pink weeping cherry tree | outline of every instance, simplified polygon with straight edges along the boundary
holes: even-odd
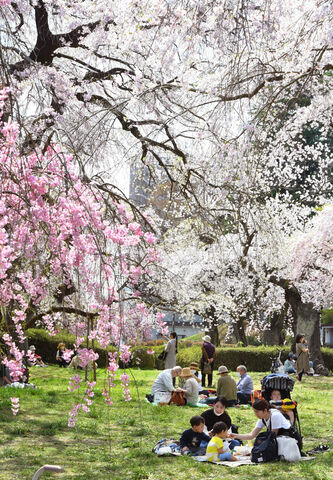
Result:
[[[126,366],[130,359],[129,342],[148,337],[152,327],[164,329],[163,314],[152,314],[141,300],[137,285],[149,272],[150,266],[160,260],[155,246],[156,238],[152,231],[144,231],[122,204],[107,205],[99,190],[81,180],[76,168],[74,158],[56,145],[50,145],[43,151],[37,149],[26,155],[20,153],[18,140],[19,128],[15,122],[1,122],[0,157],[0,297],[3,338],[13,356],[11,361],[5,359],[14,380],[19,380],[23,372],[22,360],[25,354],[32,358],[31,351],[25,352],[25,329],[37,323],[54,335],[55,329],[64,326],[76,333],[75,348],[79,351],[82,368],[99,357],[88,344],[96,340],[102,348],[116,347],[118,352],[109,355],[107,388],[103,392],[110,405],[110,389],[119,358]],[[94,382],[88,382],[82,402],[74,405],[69,424],[75,424],[73,419],[79,408],[87,410],[92,401]],[[130,400],[128,385],[129,377],[124,373],[121,379],[124,389],[124,399]],[[70,391],[78,390],[81,380],[75,376],[70,383]],[[2,90],[0,98],[2,111],[8,98],[8,90]]]

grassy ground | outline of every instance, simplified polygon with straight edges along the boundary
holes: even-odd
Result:
[[[268,476],[269,480],[306,479],[321,480],[333,478],[333,452],[323,454],[312,461],[294,464],[279,463],[256,466],[242,467],[235,470],[208,464],[199,464],[187,457],[158,457],[150,452],[156,441],[162,438],[178,438],[183,430],[189,427],[189,420],[192,415],[201,413],[204,409],[184,407],[152,407],[144,401],[144,396],[149,390],[157,371],[133,371],[141,401],[124,402],[121,396],[121,389],[118,385],[114,390],[114,403],[110,410],[106,408],[100,389],[96,390],[96,400],[89,413],[81,412],[76,427],[72,429],[67,428],[68,413],[75,397],[67,389],[70,372],[66,369],[50,366],[44,369],[32,367],[30,380],[39,386],[36,390],[26,390],[0,389],[0,480],[30,480],[34,471],[44,464],[58,464],[64,467],[64,474],[45,474],[42,478],[91,480],[127,479],[136,480],[143,479],[156,480],[200,478],[219,480],[223,478],[243,480]],[[306,450],[323,442],[329,445],[333,451],[333,378],[305,378],[304,383],[295,385],[293,399],[298,402]],[[252,430],[256,420],[250,409],[229,409],[230,416],[243,433]],[[21,410],[15,418],[10,412],[10,396],[20,396]],[[98,386],[103,384],[104,370],[98,370]],[[259,380],[264,374],[254,373],[255,386],[259,387]],[[133,397],[137,399],[137,393],[132,381],[131,392]]]

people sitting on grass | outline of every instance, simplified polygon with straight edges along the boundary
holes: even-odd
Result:
[[[61,343],[58,344],[56,355],[56,362],[58,363],[59,367],[59,368],[64,367],[64,368],[67,367],[68,363],[69,363],[67,359],[64,358],[64,356],[66,348],[65,344],[61,342]]]
[[[255,438],[264,427],[274,432],[278,437],[279,433],[281,435],[290,429],[291,427],[290,421],[285,418],[280,411],[274,408],[264,399],[257,399],[253,404],[253,411],[258,420],[255,427],[251,433],[245,434],[238,434],[232,433],[228,436],[231,438],[242,440],[251,440]]]
[[[240,377],[237,383],[237,399],[239,404],[246,404],[251,403],[251,393],[253,389],[253,382],[251,377],[247,373],[247,368],[243,365],[239,365],[237,368],[237,372]]]
[[[173,382],[173,378],[181,376],[182,369],[179,365],[170,369],[166,369],[159,373],[152,386],[151,393],[154,398],[154,402],[158,401],[158,398],[161,393],[167,393],[171,394],[174,389]],[[175,390],[181,391],[181,389],[177,389]]]
[[[184,378],[185,382],[185,383],[181,390],[182,391],[184,392],[184,397],[186,401],[186,404],[192,406],[196,406],[198,402],[199,391],[199,387],[198,383],[195,379],[194,376],[189,367],[186,367],[182,369],[180,376],[180,377]]]
[[[30,348],[31,353],[31,357],[33,357],[35,363],[33,364],[40,367],[45,367],[47,366],[43,361],[41,357],[41,356],[36,354],[36,347],[33,345],[31,345]]]
[[[206,451],[207,446],[211,439],[211,437],[204,433],[205,421],[203,417],[199,416],[193,416],[190,420],[191,428],[184,431],[180,439],[180,443],[181,453],[185,454],[204,455]]]
[[[295,357],[292,351],[288,354],[288,356],[284,363],[284,373],[289,374],[297,373],[296,372],[296,364]]]
[[[201,415],[205,421],[205,430],[208,434],[211,431],[215,423],[222,421],[228,426],[228,430],[231,427],[232,421],[229,415],[226,410],[227,403],[225,397],[216,397],[214,400],[213,408],[204,411]]]
[[[234,406],[237,402],[237,386],[235,381],[229,374],[228,368],[225,366],[220,366],[217,373],[220,377],[217,384],[217,388],[216,393],[218,397],[225,397],[227,404],[226,406]]]
[[[191,362],[189,366],[190,369],[193,374],[196,381],[198,382],[199,392],[199,394],[202,389],[202,385],[201,383],[202,379],[202,375],[199,368],[199,364],[196,362]]]
[[[207,459],[209,462],[228,461],[236,461],[237,459],[230,450],[230,447],[225,447],[222,440],[228,437],[228,427],[223,421],[215,423],[213,427],[212,433],[212,437],[207,447],[206,452]]]

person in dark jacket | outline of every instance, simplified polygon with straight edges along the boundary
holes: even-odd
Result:
[[[216,356],[216,352],[215,347],[211,342],[211,338],[209,335],[205,335],[202,339],[203,340],[202,351],[201,365],[202,379],[202,387],[206,387],[206,375],[208,375],[208,387],[212,386],[214,364]]]
[[[198,455],[204,455],[208,444],[211,438],[207,434],[203,433],[205,425],[205,421],[203,417],[199,416],[195,416],[190,419],[191,428],[184,431],[180,439],[180,443],[181,451],[184,454],[190,453]]]

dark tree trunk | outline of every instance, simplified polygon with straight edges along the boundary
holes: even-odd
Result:
[[[315,309],[313,303],[303,303],[299,292],[296,287],[292,285],[285,279],[278,279],[275,277],[271,277],[269,281],[284,288],[286,300],[291,307],[293,319],[293,327],[294,335],[301,333],[305,335],[308,342],[310,357],[314,364],[314,368],[315,372],[324,375],[329,375],[329,370],[324,365],[324,361],[320,350],[321,346],[320,339],[320,311]]]
[[[205,334],[208,334],[211,338],[211,342],[218,347],[219,343],[218,321],[216,315],[216,310],[214,306],[212,306],[207,309],[206,309],[204,317],[203,323]]]
[[[264,331],[263,336],[263,343],[267,345],[283,345],[285,338],[283,331],[284,330],[285,322],[286,309],[285,307],[279,312],[275,312],[271,315],[270,320],[270,328]]]
[[[239,317],[236,322],[235,325],[235,332],[237,332],[236,335],[238,337],[238,341],[243,343],[242,344],[245,346],[249,345],[248,344],[245,331],[244,320],[242,317]]]

